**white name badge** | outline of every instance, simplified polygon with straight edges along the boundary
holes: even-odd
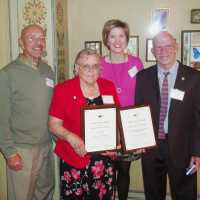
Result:
[[[137,74],[138,70],[136,66],[133,66],[132,68],[128,70],[128,73],[131,78],[132,78]]]
[[[53,89],[54,85],[54,81],[52,79],[46,78],[46,84],[48,87],[52,87]]]
[[[103,103],[106,104],[114,104],[114,101],[113,96],[109,95],[102,95]]]
[[[178,89],[171,89],[170,93],[170,97],[173,99],[180,100],[178,101],[183,101],[184,96],[185,92]]]

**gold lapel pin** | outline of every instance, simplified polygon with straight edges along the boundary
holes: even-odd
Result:
[[[183,77],[180,79],[184,81],[185,79],[185,77]]]

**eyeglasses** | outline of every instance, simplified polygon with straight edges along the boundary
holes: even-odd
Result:
[[[27,36],[27,40],[32,43],[33,42],[37,42],[40,41],[38,42],[44,41],[45,43],[45,37],[41,37],[31,36]]]
[[[83,69],[82,70],[87,72],[90,71],[98,71],[100,68],[101,67],[97,64],[93,65],[81,65],[79,66]]]

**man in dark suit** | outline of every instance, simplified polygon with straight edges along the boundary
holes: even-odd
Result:
[[[146,149],[146,153],[142,155],[142,164],[144,187],[146,200],[164,200],[166,197],[166,184],[167,176],[168,174],[172,198],[174,200],[197,200],[197,175],[194,169],[189,175],[186,175],[186,168],[196,165],[195,169],[200,168],[200,72],[193,69],[182,64],[176,60],[177,52],[177,45],[176,40],[169,32],[159,32],[154,38],[152,52],[156,58],[157,64],[149,68],[142,71],[137,74],[136,94],[136,105],[149,104],[152,112],[152,117],[157,144],[156,148]]]

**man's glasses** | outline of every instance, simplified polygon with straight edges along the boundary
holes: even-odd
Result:
[[[173,51],[175,48],[175,46],[173,45],[169,45],[165,46],[159,46],[154,48],[156,52],[156,53],[160,53],[164,51],[169,52]]]

